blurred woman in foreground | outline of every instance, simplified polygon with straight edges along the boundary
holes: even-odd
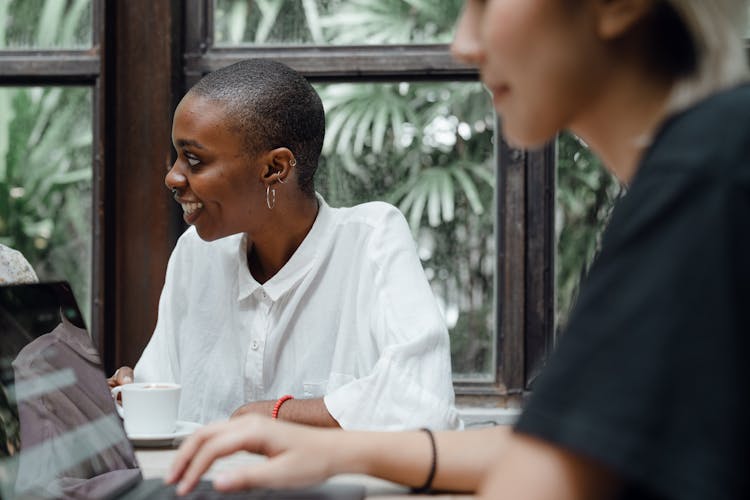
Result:
[[[255,417],[205,428],[182,444],[168,479],[182,492],[189,490],[216,458],[243,449],[268,455],[270,461],[216,477],[216,489],[231,490],[262,485],[303,485],[340,473],[366,473],[416,487],[480,492],[484,498],[533,499],[667,499],[750,498],[750,487],[745,468],[750,458],[750,392],[744,367],[750,321],[750,204],[750,91],[742,33],[748,2],[736,0],[468,0],[452,47],[457,59],[477,65],[502,119],[504,137],[519,146],[533,147],[553,138],[562,129],[569,129],[584,140],[629,190],[617,205],[566,331],[515,428],[435,433],[434,448],[427,432],[361,433],[309,429]]]

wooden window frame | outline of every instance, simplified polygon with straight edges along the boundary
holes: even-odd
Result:
[[[102,208],[105,199],[104,150],[104,89],[102,45],[104,40],[104,0],[92,0],[92,44],[90,48],[77,50],[59,49],[0,50],[0,86],[75,86],[90,87],[92,91],[92,125],[93,129],[92,154],[92,186],[93,190],[92,211],[92,285],[91,321],[90,330],[95,341],[101,350],[105,344],[104,333],[104,263],[106,254],[104,233],[105,223],[105,214]]]
[[[84,50],[0,51],[0,85],[87,85],[93,88],[93,206],[92,333],[97,341],[108,373],[122,365],[134,365],[149,339],[156,322],[158,301],[169,256],[183,228],[180,211],[162,186],[166,168],[173,159],[170,136],[172,114],[183,93],[205,73],[248,57],[266,57],[283,61],[315,82],[440,81],[477,81],[477,70],[452,61],[447,44],[344,47],[229,48],[213,46],[212,0],[130,0],[123,2],[93,0],[93,25],[92,48]],[[550,348],[554,330],[554,233],[553,229],[555,156],[553,143],[537,151],[515,150],[499,137],[496,142],[497,175],[496,210],[496,344],[494,381],[486,383],[454,382],[459,404],[477,406],[516,406],[529,389]]]
[[[92,0],[92,46],[81,50],[0,50],[0,86],[72,85],[89,86],[93,91],[92,196],[92,294],[90,331],[101,354],[105,369],[109,374],[121,365],[134,365],[150,337],[156,322],[158,300],[169,255],[182,229],[180,211],[163,186],[165,168],[171,161],[171,115],[182,92],[182,37],[184,5],[181,0],[134,0],[122,1]]]
[[[415,45],[344,47],[232,48],[212,46],[212,2],[208,0],[92,0],[92,48],[83,50],[0,50],[0,86],[63,85],[91,86],[93,93],[93,194],[92,331],[109,373],[122,364],[133,366],[148,341],[156,323],[158,298],[162,287],[168,258],[183,228],[180,210],[162,187],[165,168],[173,159],[170,136],[172,114],[182,94],[204,73],[248,57],[267,57],[282,60],[315,81],[382,81],[415,80],[476,81],[478,72],[451,60],[447,45]],[[532,385],[552,345],[554,330],[554,238],[555,146],[551,143],[537,151],[516,150],[499,138],[496,142],[497,175],[496,210],[496,353],[495,380],[490,383],[455,382],[459,403],[480,406],[515,406]]]

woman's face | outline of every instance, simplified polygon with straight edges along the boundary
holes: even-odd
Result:
[[[524,147],[539,145],[552,138],[560,130],[571,125],[582,113],[586,113],[597,96],[597,84],[606,68],[606,57],[596,35],[593,0],[467,0],[457,30],[452,48],[454,56],[463,61],[479,67],[482,81],[493,94],[494,107],[501,116],[504,135],[513,144]]]
[[[207,241],[246,231],[265,219],[265,187],[260,178],[262,168],[260,156],[250,157],[239,135],[230,130],[221,104],[203,97],[188,93],[176,109],[173,121],[172,140],[178,157],[165,177],[167,188],[177,190],[175,200],[182,205],[185,222],[195,226],[200,237]]]

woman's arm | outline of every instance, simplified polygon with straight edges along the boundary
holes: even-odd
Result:
[[[373,224],[372,230],[360,251],[361,257],[354,313],[358,319],[355,331],[341,333],[344,339],[337,342],[337,351],[347,345],[346,356],[335,356],[331,372],[350,375],[351,380],[343,384],[329,382],[324,402],[332,416],[346,429],[407,429],[423,427],[439,430],[460,428],[461,423],[454,405],[454,392],[451,374],[450,345],[447,327],[423,270],[409,225],[403,215],[395,207],[381,203],[368,204]],[[357,351],[358,364],[349,363],[353,349]]]
[[[603,500],[614,498],[619,482],[612,472],[600,464],[538,439],[518,433],[511,433],[502,452],[489,470],[480,489],[480,498],[492,499],[502,498],[532,500]]]
[[[312,426],[325,427],[340,427],[338,423],[330,414],[322,398],[314,399],[293,399],[285,401],[278,411],[278,419]],[[256,414],[266,416],[271,416],[277,400],[266,400],[247,403],[234,411],[230,418],[235,418],[249,414]]]
[[[201,429],[183,443],[178,452],[166,482],[179,483],[178,492],[185,493],[193,487],[216,459],[241,450],[267,455],[271,460],[255,465],[242,467],[216,477],[214,487],[221,491],[232,491],[257,486],[273,487],[310,485],[340,473],[362,473],[411,486],[422,486],[428,476],[432,458],[430,441],[423,431],[391,432],[344,432],[337,430],[311,428],[277,421],[255,415],[247,415],[222,423],[212,424]],[[510,433],[507,428],[498,427],[471,431],[436,433],[437,467],[432,488],[461,491],[476,491],[490,466],[504,447]]]
[[[413,487],[423,487],[430,471],[432,452],[428,436],[422,431],[402,432],[376,432],[342,433],[344,455],[337,458],[341,461],[336,473],[363,473]],[[444,431],[435,433],[436,449],[436,474],[432,483],[432,489],[467,492],[476,491],[487,472],[505,446],[511,433],[509,426],[500,426],[466,431]]]

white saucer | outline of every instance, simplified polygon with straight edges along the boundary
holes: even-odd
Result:
[[[176,429],[173,433],[165,434],[141,435],[143,434],[128,434],[128,438],[134,446],[141,447],[158,447],[171,446],[175,445],[201,427],[203,426],[199,423],[184,421],[177,421]]]

